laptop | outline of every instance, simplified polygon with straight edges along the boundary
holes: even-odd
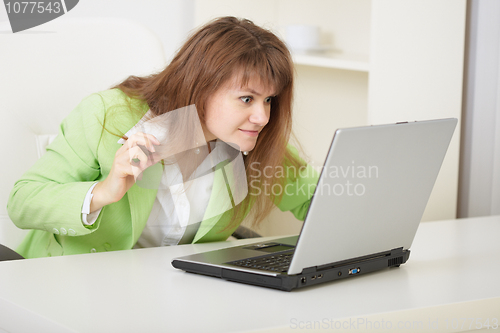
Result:
[[[288,291],[346,278],[352,278],[372,272],[399,266],[406,263],[410,254],[410,248],[457,123],[457,119],[452,118],[340,129],[336,130],[309,207],[300,235],[264,241],[212,251],[176,258],[171,262],[174,267],[188,272],[202,274],[238,282]]]

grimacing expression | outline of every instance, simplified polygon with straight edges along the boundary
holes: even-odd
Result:
[[[251,151],[255,146],[260,132],[269,121],[271,108],[271,103],[272,99],[275,94],[272,87],[266,87],[256,75],[250,77],[247,85],[242,87],[238,76],[236,76],[221,88],[212,96],[208,99],[205,111],[205,121],[202,127],[207,141],[219,139],[227,143],[237,144],[241,151]]]

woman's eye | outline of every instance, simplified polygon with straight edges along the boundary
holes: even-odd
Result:
[[[271,104],[272,98],[273,97],[268,97],[265,99],[265,103],[269,104],[270,102]]]
[[[240,99],[245,103],[250,103],[252,99],[252,98],[247,96],[245,97],[241,97]]]

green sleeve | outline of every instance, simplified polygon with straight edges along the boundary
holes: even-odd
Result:
[[[311,200],[313,194],[319,178],[319,173],[311,166],[306,163],[299,157],[297,149],[289,145],[288,148],[291,153],[303,163],[303,167],[299,168],[288,168],[285,164],[285,171],[286,181],[284,187],[282,200],[277,205],[281,211],[291,211],[295,217],[300,220],[304,220],[310,204]]]
[[[100,95],[94,94],[82,101],[61,124],[57,136],[51,144],[47,147],[47,151],[15,184],[8,201],[8,212],[11,219],[19,228],[28,229],[38,229],[56,233],[62,228],[69,231],[68,235],[81,235],[90,233],[98,227],[98,222],[91,228],[84,227],[81,219],[82,205],[87,192],[92,185],[100,176],[100,168],[97,157],[97,150],[103,130],[105,108]]]

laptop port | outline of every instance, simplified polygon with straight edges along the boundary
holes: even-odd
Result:
[[[323,274],[320,274],[316,277],[319,279],[321,279],[323,276]]]
[[[311,280],[315,280],[316,279],[316,275],[313,275],[311,278]]]
[[[304,284],[305,284],[307,280],[306,277],[302,277],[301,279],[301,283]]]
[[[349,270],[349,275],[359,274],[358,273],[360,272],[360,268],[358,266],[357,268],[353,268]]]

